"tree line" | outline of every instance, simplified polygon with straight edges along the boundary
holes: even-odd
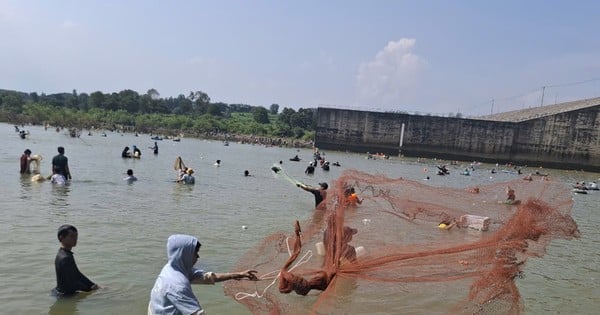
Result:
[[[248,134],[272,137],[313,138],[316,124],[316,109],[294,109],[285,107],[279,112],[279,104],[272,104],[268,109],[262,106],[253,106],[245,104],[228,104],[220,102],[212,102],[209,96],[201,91],[192,91],[187,95],[181,94],[176,97],[162,98],[157,90],[151,89],[141,95],[135,91],[128,89],[108,94],[98,91],[89,94],[79,93],[74,89],[71,93],[43,94],[4,90],[0,90],[0,121],[18,124],[28,123],[80,128],[101,128],[112,129],[122,127],[140,132],[152,132],[169,131],[173,133],[185,132],[200,135],[207,133],[221,133]]]

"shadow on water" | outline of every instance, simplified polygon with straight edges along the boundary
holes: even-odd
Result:
[[[20,199],[27,200],[31,199],[32,183],[30,174],[21,174],[20,180],[21,188],[21,194]]]

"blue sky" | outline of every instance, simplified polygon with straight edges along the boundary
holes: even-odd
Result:
[[[440,114],[457,113],[469,116],[540,106],[543,86],[545,104],[600,96],[600,1],[427,1],[249,1],[52,1],[0,0],[0,88],[42,93],[101,91],[108,94],[130,88],[142,94],[154,87],[164,98],[201,90],[215,102],[238,103],[269,107],[273,103],[292,108],[323,106],[383,111],[402,111]]]

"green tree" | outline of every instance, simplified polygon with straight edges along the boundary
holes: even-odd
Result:
[[[125,110],[130,113],[135,113],[139,111],[140,106],[139,97],[138,93],[129,89],[121,91],[118,95],[118,103],[120,108]]]
[[[160,94],[156,89],[152,88],[147,91],[146,95],[150,97],[151,99],[156,100],[160,98]]]
[[[23,106],[25,103],[23,99],[18,93],[14,92],[9,92],[3,96],[2,97],[1,105],[0,107],[3,110],[8,112],[17,114],[22,112]]]
[[[209,104],[207,108],[207,112],[209,115],[216,116],[221,116],[222,114],[220,107],[216,104]]]
[[[269,123],[268,112],[266,108],[260,106],[258,107],[254,107],[252,111],[252,114],[255,121],[261,124],[267,124]]]
[[[292,126],[291,123],[291,118],[296,112],[294,109],[288,108],[287,107],[283,109],[278,118],[279,121],[284,124],[290,127]]]
[[[89,108],[105,108],[105,102],[106,98],[104,93],[97,91],[92,93],[91,93],[89,98],[88,100],[88,104]]]
[[[279,109],[279,105],[277,104],[272,104],[270,107],[270,113],[274,115],[276,115],[278,113]]]

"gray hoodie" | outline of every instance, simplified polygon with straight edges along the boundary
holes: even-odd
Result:
[[[193,263],[196,252],[195,250],[198,243],[198,239],[192,236],[186,235],[172,235],[168,238],[167,245],[168,262],[162,269],[157,279],[151,292],[149,311],[154,315],[159,315],[168,314],[170,315],[189,314],[199,311],[203,310],[192,290],[191,283],[193,279],[205,277],[205,271],[194,268]]]

